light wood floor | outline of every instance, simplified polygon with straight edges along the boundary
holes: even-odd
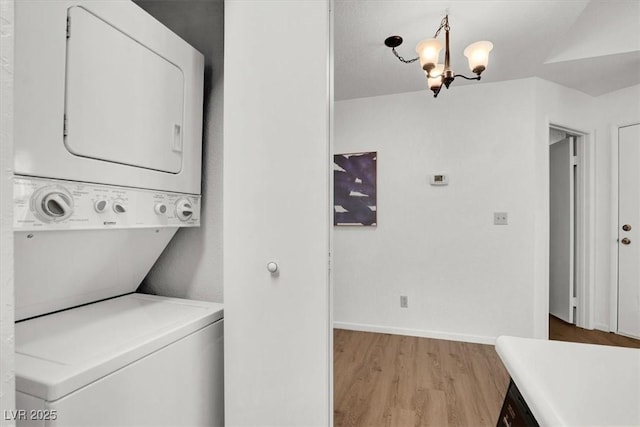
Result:
[[[551,315],[549,317],[549,338],[552,340],[566,341],[582,343],[586,343],[615,346],[636,348],[640,348],[640,340],[634,339],[620,335],[596,330],[587,330],[567,323]]]
[[[509,377],[493,346],[413,337],[341,330],[335,329],[334,337],[334,426],[495,426],[508,385]]]
[[[335,329],[334,335],[334,426],[495,426],[508,385],[509,377],[493,346],[395,335],[360,332]],[[549,338],[556,340],[640,348],[640,341],[615,334],[582,329],[550,316]]]

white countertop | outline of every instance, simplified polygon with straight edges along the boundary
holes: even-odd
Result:
[[[538,422],[542,426],[640,426],[640,349],[595,345],[502,336],[497,339],[496,349],[508,371]]]

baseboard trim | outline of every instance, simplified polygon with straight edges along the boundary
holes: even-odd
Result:
[[[466,342],[484,344],[495,345],[496,337],[452,333],[417,329],[400,328],[376,325],[345,322],[333,322],[334,329],[341,329],[365,332],[370,332],[409,336]]]
[[[608,325],[603,323],[595,323],[594,325],[594,329],[601,331],[607,332],[611,332]]]

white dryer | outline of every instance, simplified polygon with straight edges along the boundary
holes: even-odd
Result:
[[[200,226],[200,201],[203,71],[203,56],[132,2],[105,0],[16,1],[14,212],[17,412],[13,413],[19,425],[58,426],[139,425],[223,425],[223,313],[222,305],[134,293],[178,228]]]
[[[32,0],[16,2],[15,71],[15,174],[196,194],[200,195],[204,57],[131,1],[93,0]]]

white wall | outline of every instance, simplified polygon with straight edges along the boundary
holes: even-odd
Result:
[[[13,113],[14,23],[14,0],[0,0],[0,14],[2,18],[0,22],[0,70],[0,302],[1,306],[0,313],[0,411],[3,415],[0,419],[0,426],[11,426],[15,424],[12,420],[6,420],[4,414],[15,408],[14,343],[14,286],[13,263],[13,205],[12,201],[13,147]]]
[[[222,243],[223,233],[222,210],[223,150],[222,136],[223,106],[224,0],[136,0],[136,3],[205,55],[205,84],[204,106],[202,202],[201,224],[199,228],[180,229],[144,280],[139,291],[161,295],[219,302],[223,302],[222,265]]]
[[[435,99],[426,91],[337,102],[335,113],[335,152],[378,151],[378,227],[335,227],[334,314],[336,326],[491,343],[500,334],[534,336],[535,236],[535,199],[531,197],[537,187],[534,123],[535,106],[534,97],[535,79],[452,88]],[[449,173],[450,185],[443,187],[430,186],[428,177],[435,173]],[[493,226],[493,212],[509,212],[509,226]],[[399,308],[399,295],[408,295],[410,308]]]
[[[610,257],[613,246],[610,227],[611,127],[618,123],[640,122],[640,86],[595,98],[538,78],[489,84],[483,83],[446,90],[435,101],[426,91],[337,102],[336,108],[335,152],[378,151],[378,227],[335,227],[334,311],[336,327],[390,332],[491,343],[499,335],[506,334],[546,338],[548,327],[548,160],[549,123],[586,133],[595,155],[590,166],[594,198],[586,201],[593,209],[594,250],[592,276],[595,287],[593,325],[608,331],[610,311]],[[429,187],[428,174],[449,173],[449,187]],[[508,211],[509,226],[492,226],[493,211]],[[409,295],[409,309],[399,308],[399,295]]]

